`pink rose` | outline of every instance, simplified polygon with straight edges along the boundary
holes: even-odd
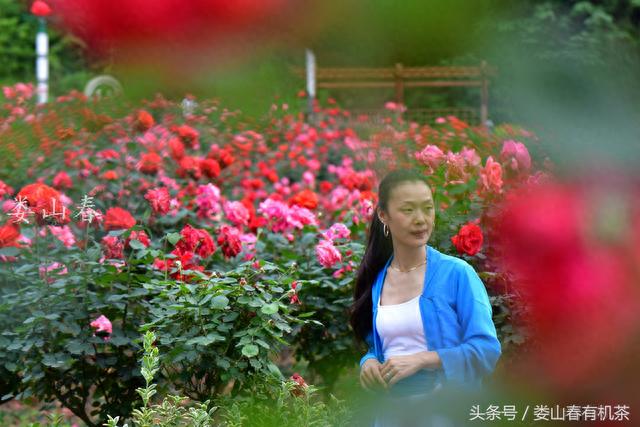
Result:
[[[225,202],[223,207],[226,215],[229,220],[235,225],[239,226],[248,224],[250,217],[249,211],[241,202],[237,201],[233,201],[229,202]]]
[[[465,147],[459,152],[460,156],[464,159],[468,167],[475,168],[481,166],[481,159],[474,148]]]
[[[316,246],[315,250],[317,258],[320,264],[327,268],[331,268],[335,264],[341,261],[341,254],[333,244],[330,240],[323,240]]]
[[[46,266],[40,266],[39,271],[40,277],[44,279],[50,272],[54,272],[59,275],[63,275],[68,273],[66,266],[57,262],[54,262]],[[48,277],[47,283],[52,283],[55,279]]]
[[[76,241],[72,231],[66,224],[65,226],[49,226],[49,231],[60,241],[68,248],[75,246]]]
[[[447,169],[446,176],[448,181],[452,184],[461,184],[467,181],[469,175],[466,171],[466,162],[464,158],[459,154],[448,152],[446,156],[446,163]]]
[[[106,317],[104,315],[100,315],[98,318],[90,323],[90,326],[96,330],[94,331],[100,335],[98,336],[103,336],[104,341],[108,341],[112,332],[112,324],[110,320]],[[94,335],[95,337],[95,332]]]
[[[485,166],[481,171],[481,188],[488,192],[501,193],[503,184],[502,177],[502,168],[500,164],[494,161],[490,155],[487,159]]]
[[[436,168],[445,160],[445,155],[441,149],[434,145],[428,145],[420,152],[415,154],[416,159],[424,164],[432,168]]]
[[[102,244],[104,252],[105,259],[124,259],[124,243],[116,236],[104,236],[102,240]]]
[[[350,234],[350,230],[342,223],[335,223],[323,234],[327,240],[333,241],[338,238],[349,238]]]
[[[504,142],[502,150],[500,154],[500,159],[509,165],[512,170],[526,172],[531,168],[531,157],[526,147],[523,143],[511,140],[508,140]]]
[[[144,198],[149,201],[150,205],[152,208],[153,212],[162,215],[166,214],[170,208],[170,196],[167,188],[163,187],[161,187],[154,189],[149,189],[145,194]]]

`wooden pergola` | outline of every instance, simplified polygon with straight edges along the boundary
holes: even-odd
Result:
[[[318,88],[331,89],[341,89],[368,88],[372,89],[387,88],[395,88],[395,102],[404,104],[406,88],[431,87],[460,87],[477,88],[480,92],[480,104],[477,109],[481,124],[485,126],[488,120],[489,80],[497,72],[483,61],[479,66],[445,66],[407,67],[398,62],[394,67],[374,68],[357,67],[353,68],[333,67],[316,67],[313,73],[309,74],[307,69],[295,68],[294,73],[301,77],[312,75],[315,79],[314,86]],[[428,111],[427,107],[414,110]],[[447,110],[454,113],[457,109],[451,108]],[[459,109],[460,110],[474,110],[472,109]]]

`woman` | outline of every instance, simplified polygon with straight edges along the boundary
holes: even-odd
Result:
[[[435,224],[435,209],[433,196],[425,176],[411,170],[397,170],[386,175],[379,185],[378,202],[370,225],[367,247],[357,275],[351,318],[351,325],[358,338],[367,343],[369,351],[360,360],[360,381],[363,387],[370,390],[380,388],[387,390],[392,397],[401,398],[425,396],[446,385],[458,385],[474,388],[480,387],[482,378],[492,372],[501,353],[501,349],[491,315],[491,306],[483,284],[472,267],[462,259],[443,254],[427,245]]]

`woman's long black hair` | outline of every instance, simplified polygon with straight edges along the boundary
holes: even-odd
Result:
[[[368,241],[364,255],[357,272],[354,293],[354,302],[351,308],[350,323],[358,339],[365,341],[366,336],[372,329],[372,286],[378,273],[384,266],[393,252],[391,236],[384,236],[383,224],[378,217],[377,212],[378,206],[382,211],[387,212],[389,198],[392,190],[402,183],[421,181],[428,185],[427,177],[414,170],[408,169],[390,171],[380,182],[378,190],[378,204],[374,210],[368,230]]]

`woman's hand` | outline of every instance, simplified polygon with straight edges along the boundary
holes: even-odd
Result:
[[[409,355],[392,356],[385,361],[380,370],[380,374],[389,387],[393,385],[402,379],[412,375],[421,369],[438,368],[441,364],[440,359],[436,351],[425,351]]]
[[[382,366],[378,360],[374,358],[370,358],[365,361],[362,366],[360,373],[360,382],[363,388],[368,390],[372,390],[377,387],[382,387],[386,388],[387,386],[386,382],[383,379],[380,372]]]

